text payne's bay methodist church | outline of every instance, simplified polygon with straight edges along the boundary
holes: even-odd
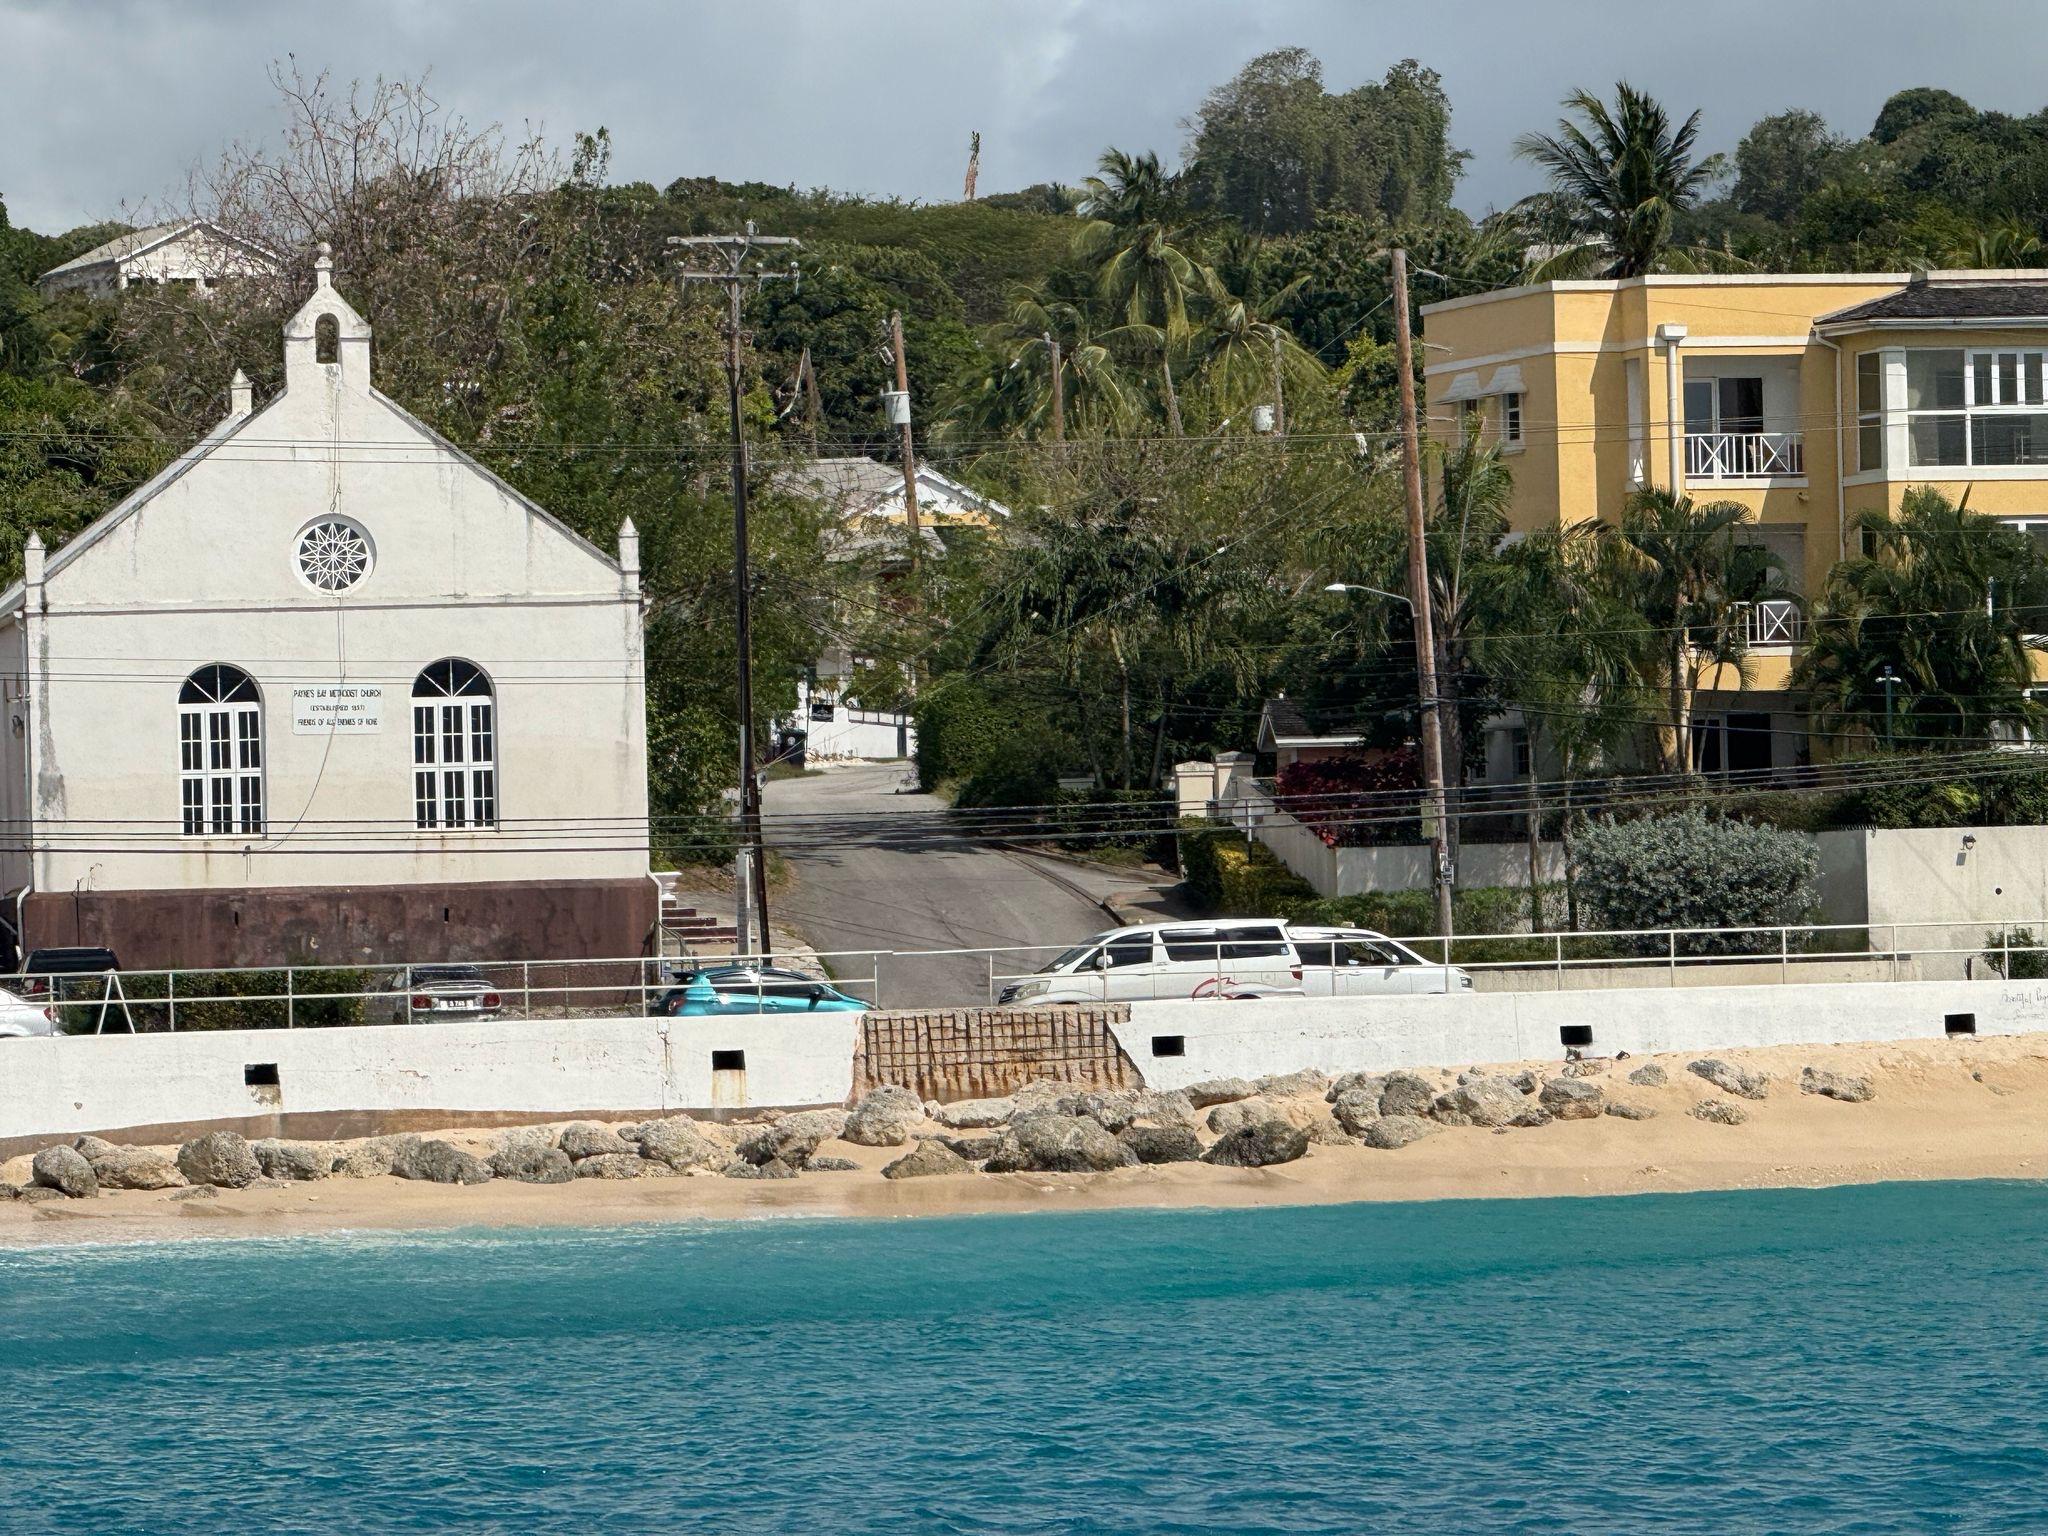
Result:
[[[285,388],[259,410],[238,374],[226,417],[196,446],[57,552],[29,540],[22,581],[0,597],[0,669],[17,750],[0,761],[0,812],[18,833],[0,848],[1,911],[21,946],[106,943],[136,967],[638,955],[656,917],[648,871],[643,662],[637,536],[626,523],[615,555],[591,545],[371,387],[370,328],[335,289],[323,250],[310,299],[284,328]]]

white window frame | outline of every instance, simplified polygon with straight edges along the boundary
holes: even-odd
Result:
[[[496,830],[499,824],[498,767],[496,759],[498,716],[494,689],[487,672],[462,658],[441,658],[420,671],[412,691],[413,780],[416,831],[461,832]]]
[[[260,836],[263,832],[265,793],[261,695],[252,677],[240,668],[218,663],[196,669],[182,685],[178,710],[181,834],[188,837]]]
[[[1976,452],[1977,423],[2002,417],[2048,417],[2048,348],[2006,346],[1982,347],[1906,348],[1908,363],[1915,354],[1959,351],[1962,355],[1962,407],[1906,409],[1908,467],[1912,469],[2039,468],[2048,474],[2048,430],[2038,458],[2017,463],[1980,461]],[[1921,461],[1912,448],[1912,426],[1918,421],[1961,420],[1963,451],[1960,461]],[[1980,370],[1983,375],[1987,399],[1978,399]],[[2001,362],[2012,360],[2011,380]]]

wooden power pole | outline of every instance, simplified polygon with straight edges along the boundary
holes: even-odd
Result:
[[[1413,372],[1410,309],[1405,249],[1395,248],[1391,254],[1404,487],[1409,539],[1409,581],[1421,711],[1419,729],[1426,804],[1425,816],[1434,865],[1433,879],[1439,931],[1446,941],[1444,960],[1450,961],[1448,941],[1453,933],[1452,908],[1453,875],[1449,850],[1443,743],[1428,569],[1419,426]]]
[[[705,270],[686,270],[680,274],[684,283],[701,282],[723,286],[727,302],[727,356],[733,512],[738,742],[742,847],[736,861],[736,954],[750,954],[748,886],[750,861],[754,900],[759,916],[760,950],[765,952],[772,943],[768,905],[765,851],[753,739],[751,664],[751,605],[747,495],[747,448],[741,421],[742,378],[741,374],[742,298],[747,287],[798,276],[794,261],[779,271],[762,264],[755,253],[797,248],[801,243],[794,238],[757,235],[750,220],[743,235],[670,237],[669,243],[710,258]]]

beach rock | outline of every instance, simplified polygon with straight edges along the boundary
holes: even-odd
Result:
[[[493,1176],[491,1168],[484,1162],[444,1141],[435,1139],[409,1138],[396,1151],[391,1160],[390,1174],[403,1179],[435,1183],[472,1185],[489,1181]]]
[[[1091,1090],[1064,1095],[1054,1106],[1057,1113],[1091,1119],[1114,1135],[1137,1119],[1136,1095],[1127,1092]]]
[[[311,1181],[329,1177],[337,1160],[335,1150],[328,1144],[285,1141],[268,1138],[249,1144],[251,1152],[266,1177],[290,1181]]]
[[[1387,1076],[1379,1101],[1380,1114],[1384,1117],[1426,1118],[1433,1112],[1436,1088],[1426,1080],[1412,1072],[1398,1071]]]
[[[1200,1160],[1202,1152],[1200,1141],[1192,1128],[1181,1126],[1156,1126],[1132,1125],[1120,1132],[1118,1138],[1131,1152],[1139,1163],[1151,1165]]]
[[[841,1110],[817,1110],[785,1115],[743,1137],[734,1148],[741,1160],[760,1166],[778,1160],[793,1169],[804,1166],[822,1142],[843,1135],[850,1127],[851,1116]],[[908,1097],[907,1090],[895,1089],[895,1093]],[[919,1101],[916,1113],[921,1116],[923,1107]]]
[[[1751,1100],[1763,1100],[1766,1095],[1768,1079],[1764,1075],[1746,1070],[1718,1058],[1703,1058],[1688,1063],[1688,1070],[1725,1092]]]
[[[1867,1077],[1853,1076],[1807,1066],[1801,1071],[1800,1086],[1802,1093],[1822,1096],[1848,1103],[1864,1103],[1874,1098],[1874,1087]]]
[[[1137,1160],[1130,1149],[1092,1120],[1043,1111],[1014,1118],[1002,1143],[986,1165],[990,1172],[1032,1171],[1041,1172],[1100,1172],[1131,1165]]]
[[[576,1166],[567,1154],[558,1147],[531,1137],[521,1138],[504,1138],[488,1161],[493,1176],[515,1181],[538,1184],[565,1183],[576,1177]]]
[[[1712,1123],[1729,1126],[1740,1125],[1748,1119],[1748,1113],[1737,1106],[1716,1098],[1709,1098],[1692,1106],[1690,1113],[1696,1118]]]
[[[86,1198],[98,1195],[99,1183],[91,1165],[74,1147],[58,1145],[44,1148],[35,1153],[31,1166],[32,1186],[55,1190],[70,1198]]]
[[[881,1170],[883,1177],[893,1180],[920,1177],[973,1173],[973,1165],[935,1138],[919,1142],[913,1150],[889,1163]]]
[[[206,1201],[219,1199],[219,1190],[211,1185],[200,1185],[181,1189],[168,1196],[170,1200],[182,1202],[189,1201]]]
[[[696,1123],[684,1115],[644,1123],[638,1127],[637,1146],[641,1156],[679,1171],[697,1168],[721,1168],[730,1158],[731,1150],[705,1133]]]
[[[1197,1111],[1186,1093],[1178,1090],[1143,1090],[1134,1095],[1135,1119],[1137,1123],[1194,1130],[1200,1122]]]
[[[1442,1123],[1452,1123],[1447,1117],[1453,1115],[1462,1117],[1461,1123],[1492,1128],[1510,1125],[1524,1107],[1524,1097],[1506,1078],[1487,1075],[1468,1075],[1459,1084],[1435,1099],[1434,1116]]]
[[[601,1153],[575,1160],[573,1164],[573,1177],[580,1179],[622,1180],[644,1177],[652,1167],[661,1167],[667,1173],[666,1165],[651,1164],[634,1152]]]
[[[629,1155],[636,1153],[636,1148],[617,1132],[605,1126],[590,1122],[578,1122],[565,1127],[558,1135],[556,1144],[570,1159],[578,1161],[591,1157]]]
[[[739,1179],[792,1179],[797,1177],[797,1170],[780,1159],[771,1157],[767,1161],[757,1164],[741,1156],[724,1169],[724,1176]]]
[[[858,1145],[880,1146],[900,1146],[910,1141],[912,1130],[923,1121],[923,1102],[907,1089],[888,1084],[864,1096],[847,1117],[839,1136]]]
[[[1657,1113],[1653,1107],[1624,1101],[1612,1100],[1605,1104],[1604,1111],[1606,1115],[1633,1121],[1639,1121],[1655,1118]]]
[[[100,1187],[106,1189],[152,1190],[182,1187],[187,1182],[173,1162],[162,1154],[145,1148],[114,1146],[101,1142],[105,1152],[87,1156]]]
[[[981,1162],[994,1155],[1001,1144],[1002,1138],[996,1136],[974,1137],[961,1137],[941,1135],[935,1138],[956,1155],[970,1162]]]
[[[1331,1081],[1328,1075],[1317,1070],[1310,1068],[1286,1074],[1263,1077],[1255,1082],[1254,1086],[1258,1095],[1269,1099],[1279,1099],[1308,1096],[1320,1098],[1328,1089]]]
[[[1411,1144],[1438,1131],[1440,1127],[1427,1120],[1411,1115],[1397,1114],[1382,1117],[1367,1127],[1362,1138],[1366,1146],[1382,1150],[1394,1150]]]
[[[1340,1097],[1353,1093],[1368,1095],[1376,1105],[1386,1082],[1386,1073],[1350,1072],[1337,1077],[1325,1092],[1325,1101],[1334,1105]]]
[[[1525,1098],[1517,1115],[1508,1123],[1514,1128],[1541,1128],[1552,1124],[1556,1117],[1537,1100]]]
[[[1232,1077],[1206,1080],[1190,1086],[1185,1091],[1193,1108],[1200,1110],[1219,1104],[1251,1098],[1258,1092],[1252,1083],[1242,1078]]]
[[[1636,1086],[1651,1087],[1660,1087],[1666,1085],[1669,1079],[1665,1068],[1656,1062],[1650,1062],[1636,1068],[1628,1074],[1628,1082]]]
[[[1016,1100],[1010,1097],[967,1100],[938,1105],[929,1117],[950,1129],[979,1129],[999,1126],[1007,1122],[1016,1109]]]
[[[1546,1082],[1539,1095],[1539,1102],[1555,1119],[1568,1120],[1597,1118],[1602,1112],[1603,1092],[1597,1085],[1581,1079],[1557,1077]]]
[[[1306,1132],[1282,1119],[1270,1117],[1244,1125],[1223,1136],[1203,1154],[1202,1160],[1213,1165],[1250,1168],[1270,1166],[1298,1160],[1306,1154],[1310,1139]]]
[[[179,1149],[176,1160],[179,1169],[188,1182],[234,1188],[244,1188],[263,1173],[244,1138],[232,1132],[216,1131],[183,1144]]]
[[[814,1156],[806,1162],[806,1171],[819,1172],[837,1172],[858,1171],[859,1165],[850,1159],[834,1156]]]
[[[1224,1135],[1256,1121],[1272,1117],[1278,1113],[1278,1106],[1262,1097],[1255,1097],[1245,1100],[1228,1102],[1213,1107],[1206,1118],[1207,1127],[1213,1134]]]
[[[1345,1132],[1353,1136],[1360,1136],[1372,1123],[1380,1118],[1380,1086],[1351,1088],[1340,1094],[1331,1106],[1334,1120]]]

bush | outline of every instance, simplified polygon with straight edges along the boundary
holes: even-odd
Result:
[[[1818,848],[1809,836],[1687,811],[1675,815],[1591,824],[1578,838],[1575,865],[1581,895],[1599,928],[1619,929],[1774,927],[1802,922],[1817,902]],[[1777,949],[1776,938],[1763,935],[1732,935],[1687,946],[1697,953],[1754,953]]]

